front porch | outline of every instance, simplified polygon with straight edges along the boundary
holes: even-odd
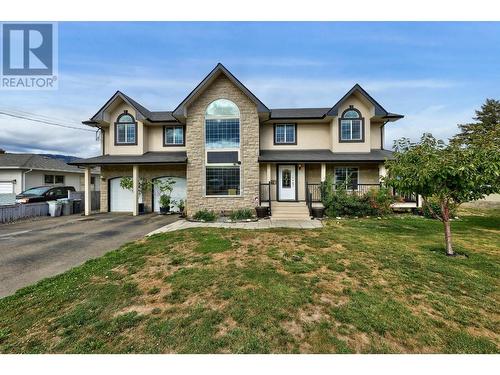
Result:
[[[348,194],[363,195],[372,190],[378,190],[383,187],[382,180],[386,173],[384,163],[359,163],[353,162],[331,163],[304,163],[261,163],[260,168],[259,205],[269,207],[270,215],[275,216],[277,211],[281,214],[283,206],[287,207],[286,212],[290,213],[301,211],[305,206],[310,212],[313,207],[323,207],[321,196],[321,183],[330,178],[339,181],[348,173],[352,179],[348,190]],[[418,195],[400,195],[393,191],[394,196],[398,199],[393,205],[393,209],[413,209],[419,207]]]

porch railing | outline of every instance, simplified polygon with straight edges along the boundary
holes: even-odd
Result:
[[[260,183],[259,186],[259,206],[262,206],[262,203],[267,203],[268,209],[268,215],[271,215],[271,183],[269,182],[267,183]]]

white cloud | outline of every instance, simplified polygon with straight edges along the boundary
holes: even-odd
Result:
[[[474,111],[473,107],[466,109],[459,109],[453,108],[443,105],[433,105],[416,112],[411,112],[405,115],[405,118],[394,123],[387,123],[385,130],[385,147],[391,150],[394,140],[404,137],[410,138],[413,141],[418,141],[424,132],[432,133],[435,137],[446,141],[458,132],[457,124],[463,124],[472,121]]]

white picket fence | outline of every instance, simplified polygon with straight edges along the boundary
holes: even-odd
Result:
[[[20,219],[24,218],[28,218],[40,216],[47,216],[49,213],[48,204],[45,202],[39,202],[35,203],[23,204],[19,204],[4,206],[0,206],[0,223],[5,223],[14,221]]]

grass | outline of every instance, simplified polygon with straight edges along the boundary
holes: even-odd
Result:
[[[254,231],[199,228],[159,235],[127,245],[58,276],[44,280],[0,301],[0,352],[5,353],[445,353],[500,353],[499,286],[500,210],[483,211],[475,209],[462,214],[461,219],[452,223],[456,250],[469,257],[445,257],[442,242],[442,228],[439,222],[419,217],[399,216],[381,219],[352,219],[329,222],[325,228],[317,230],[294,230]]]

